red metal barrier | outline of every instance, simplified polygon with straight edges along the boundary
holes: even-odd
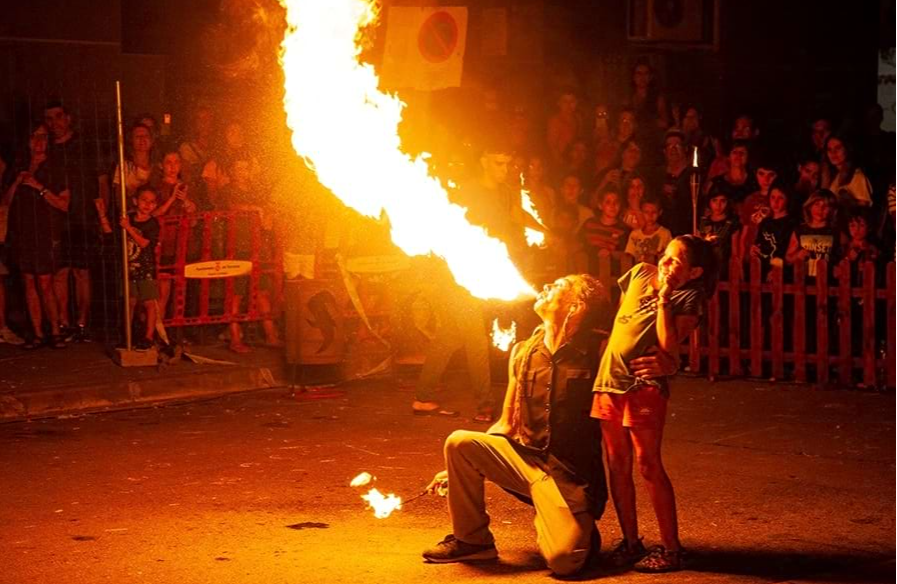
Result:
[[[274,311],[265,314],[260,310],[259,295],[267,295],[273,307],[281,294],[283,278],[282,250],[273,230],[263,225],[261,214],[257,211],[226,211],[160,218],[160,241],[157,251],[157,276],[161,288],[171,286],[167,306],[163,308],[165,326],[178,326],[251,321],[271,318]],[[234,310],[234,302],[237,297],[241,300]]]

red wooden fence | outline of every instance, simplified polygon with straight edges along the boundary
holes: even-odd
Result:
[[[804,264],[798,263],[786,269],[774,267],[764,276],[759,259],[753,258],[746,269],[737,258],[729,265],[729,277],[719,282],[717,292],[708,304],[706,317],[683,351],[691,372],[707,374],[711,378],[743,376],[841,386],[895,387],[895,263],[879,266],[871,262],[852,266],[845,260],[831,270],[825,262],[818,262],[815,280],[808,278]],[[599,259],[597,277],[611,290],[619,291],[615,280],[633,265],[632,258],[624,254]],[[786,330],[792,341],[786,345]]]

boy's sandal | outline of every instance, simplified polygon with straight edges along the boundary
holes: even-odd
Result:
[[[50,335],[47,345],[54,349],[63,349],[67,347],[64,337],[60,335]]]
[[[634,565],[634,569],[639,572],[658,573],[677,571],[681,569],[683,558],[685,553],[682,549],[674,551],[667,550],[662,546],[653,546],[648,549],[648,554]]]
[[[238,354],[246,354],[252,352],[251,348],[244,344],[240,343],[238,344],[230,344],[228,348],[231,351]]]
[[[46,340],[42,337],[29,337],[26,341],[21,347],[25,350],[34,350],[42,347],[46,345]]]

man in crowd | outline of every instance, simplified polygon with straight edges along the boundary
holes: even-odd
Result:
[[[491,423],[494,419],[494,400],[491,389],[488,346],[482,311],[482,302],[474,298],[439,267],[434,267],[434,281],[440,282],[439,290],[434,296],[440,316],[440,327],[427,349],[425,359],[417,385],[412,410],[415,415],[455,416],[458,412],[443,408],[437,400],[436,389],[452,355],[458,350],[464,349],[467,359],[468,374],[477,400],[477,412],[474,418],[476,422]],[[520,204],[515,205],[514,193],[506,183],[511,156],[501,144],[486,147],[480,159],[480,171],[476,179],[464,183],[453,195],[454,201],[466,208],[468,221],[485,228],[489,235],[504,241],[513,252],[525,248]]]
[[[104,157],[98,153],[99,143],[89,144],[74,131],[71,115],[60,101],[50,101],[44,109],[44,119],[51,133],[49,162],[52,166],[58,168],[68,178],[71,197],[62,236],[62,267],[54,275],[54,287],[59,306],[58,312],[63,336],[79,341],[89,341],[87,322],[91,299],[91,284],[89,270],[90,255],[97,251],[98,233],[98,222],[94,200],[101,197],[108,202],[108,172],[105,168]],[[76,300],[76,326],[72,327],[69,306],[69,274],[74,275]]]
[[[601,455],[601,431],[598,421],[589,417],[592,386],[600,356],[600,343],[605,334],[598,329],[610,315],[609,297],[599,282],[589,275],[571,275],[546,285],[533,306],[542,323],[529,339],[513,347],[509,364],[509,381],[500,418],[485,433],[460,430],[450,435],[445,444],[446,471],[438,473],[428,488],[432,491],[448,484],[448,504],[454,532],[422,555],[430,563],[492,560],[498,556],[485,507],[484,483],[486,478],[534,506],[538,546],[551,571],[558,576],[569,576],[581,570],[589,557],[600,550],[600,537],[594,522],[601,517],[608,498]],[[630,366],[635,375],[648,378],[676,371],[672,358],[660,353],[631,361]]]
[[[685,149],[685,136],[679,130],[671,130],[666,133],[663,145],[665,164],[662,175],[658,181],[663,209],[664,225],[669,228],[673,236],[691,233],[692,229],[692,206],[690,188],[690,179],[692,172]]]
[[[466,216],[469,222],[484,227],[490,236],[497,238],[507,244],[512,254],[525,247],[523,226],[525,222],[524,214],[521,207],[519,191],[509,184],[509,170],[512,156],[507,146],[496,140],[485,146],[480,158],[478,173],[473,179],[462,183],[461,188],[452,193],[452,200],[467,209]]]

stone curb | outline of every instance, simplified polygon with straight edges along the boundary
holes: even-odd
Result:
[[[110,410],[119,410],[172,401],[180,401],[209,398],[232,393],[271,388],[283,385],[275,380],[275,372],[282,380],[284,371],[274,371],[265,367],[232,367],[221,370],[162,376],[138,381],[123,381],[101,384],[57,386],[43,390],[0,395],[0,423],[29,420],[46,417]]]

